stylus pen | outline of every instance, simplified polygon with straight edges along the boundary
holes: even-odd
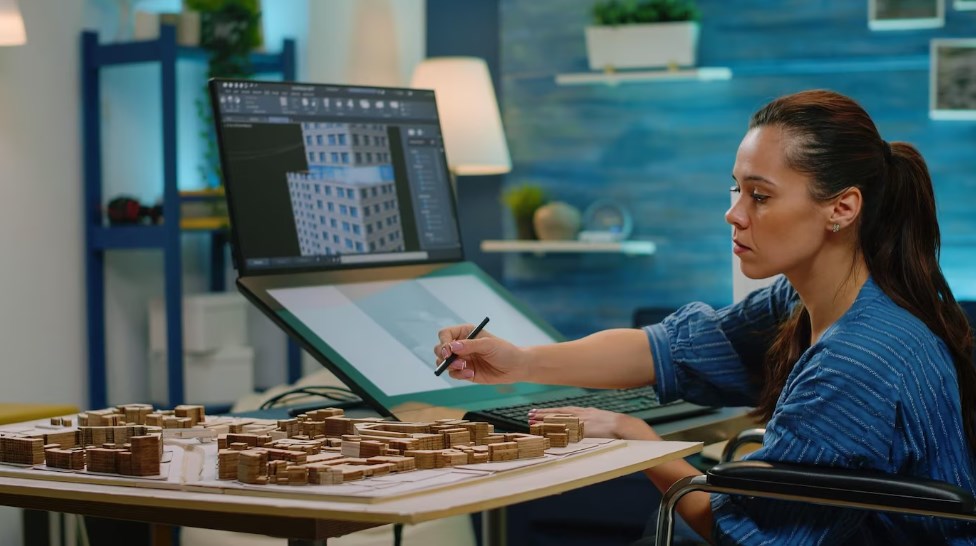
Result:
[[[457,357],[457,354],[451,353],[442,363],[438,365],[434,372],[436,376],[440,376]],[[486,316],[481,323],[474,328],[467,337],[466,339],[473,339],[482,331],[484,327],[489,321],[489,317]]]

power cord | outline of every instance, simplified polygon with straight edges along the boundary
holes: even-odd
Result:
[[[306,398],[324,398],[339,402],[361,402],[360,398],[347,388],[341,387],[322,385],[310,385],[295,388],[278,394],[264,401],[259,408],[261,410],[266,410],[274,408],[280,405],[287,405]]]

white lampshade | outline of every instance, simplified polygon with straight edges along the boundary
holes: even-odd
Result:
[[[489,72],[484,60],[472,57],[443,57],[424,60],[416,67],[411,84],[413,88],[434,90],[441,122],[448,164],[455,175],[487,175],[508,173],[511,169],[511,161]]]
[[[0,46],[22,45],[26,43],[26,34],[22,16],[18,6],[16,0],[0,0]]]

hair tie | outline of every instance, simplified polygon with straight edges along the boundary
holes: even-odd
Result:
[[[892,153],[891,146],[888,141],[882,139],[883,151],[884,159],[886,163],[890,163],[892,159]]]

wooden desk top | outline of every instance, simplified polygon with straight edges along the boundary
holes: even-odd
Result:
[[[381,524],[392,523],[414,523],[497,508],[567,491],[611,479],[699,452],[702,443],[672,442],[619,441],[619,448],[602,450],[586,456],[567,458],[551,464],[542,464],[520,472],[501,472],[486,479],[460,483],[455,487],[372,503],[359,503],[319,500],[309,496],[253,496],[194,490],[190,483],[185,490],[173,490],[57,481],[50,479],[32,479],[42,472],[0,465],[0,503],[7,505],[168,524],[251,532],[306,539],[326,538]]]

